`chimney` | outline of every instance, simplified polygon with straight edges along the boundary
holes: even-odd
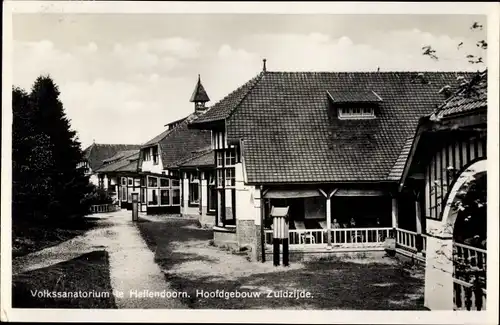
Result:
[[[267,59],[264,58],[263,61],[263,70],[261,71],[266,72],[267,71],[266,64]]]

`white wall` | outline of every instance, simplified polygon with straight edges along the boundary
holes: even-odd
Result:
[[[142,162],[140,167],[143,172],[149,172],[159,174],[161,174],[163,170],[162,160],[161,158],[162,154],[160,148],[158,148],[158,161],[157,165],[153,164],[153,160],[146,161],[143,159],[141,160]],[[152,152],[152,148],[148,148],[146,149],[142,149],[140,154],[143,155],[143,151],[146,150],[150,150],[151,154]]]

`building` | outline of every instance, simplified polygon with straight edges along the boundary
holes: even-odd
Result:
[[[458,91],[436,110],[422,118],[419,123],[412,141],[400,185],[400,192],[405,193],[413,193],[417,206],[422,207],[422,223],[417,232],[425,231],[423,236],[426,266],[425,277],[425,305],[431,309],[466,309],[464,301],[466,288],[472,287],[466,279],[461,278],[456,268],[457,258],[466,258],[467,263],[471,263],[484,271],[484,286],[479,292],[483,292],[482,297],[478,297],[477,292],[473,293],[472,309],[485,308],[486,258],[486,167],[487,150],[486,146],[487,126],[487,73],[483,72],[468,77],[460,87]],[[485,196],[474,199],[478,206],[466,210],[463,203],[469,192],[471,181],[476,183],[474,192]],[[466,219],[471,214],[473,219]]]
[[[216,168],[215,187],[216,194],[214,243],[238,247],[249,246],[257,253],[255,257],[265,260],[265,251],[269,252],[272,238],[270,211],[272,207],[288,206],[290,213],[289,237],[292,250],[327,250],[337,248],[383,249],[383,240],[395,232],[401,219],[415,224],[416,213],[401,215],[399,211],[411,211],[415,203],[400,196],[398,187],[405,161],[409,153],[409,140],[415,131],[420,117],[431,113],[446,99],[439,91],[445,85],[457,86],[458,73],[422,72],[268,72],[264,63],[263,71],[214,105],[204,114],[189,124],[189,128],[211,131]]]
[[[207,197],[208,193],[204,184],[213,177],[210,171],[213,162],[207,159],[207,152],[211,152],[211,138],[210,131],[193,129],[188,129],[188,124],[203,115],[207,110],[206,103],[210,100],[202,84],[199,76],[194,90],[190,100],[194,105],[194,112],[182,119],[166,124],[167,129],[159,135],[148,141],[142,146],[139,158],[139,170],[144,180],[141,186],[141,211],[148,213],[170,213],[195,216],[206,220],[206,214],[210,212],[207,205],[202,204],[210,201]]]
[[[129,144],[98,144],[94,142],[93,144],[86,148],[83,152],[84,158],[82,162],[78,167],[86,167],[86,173],[89,177],[90,182],[97,186],[99,185],[99,181],[97,175],[95,171],[102,167],[105,162],[105,160],[112,157],[121,151],[139,149],[141,145]]]
[[[99,187],[107,190],[113,198],[116,203],[122,208],[128,209],[132,209],[132,193],[140,193],[142,178],[139,172],[138,164],[140,149],[134,149],[132,150],[128,150],[120,151],[113,156],[103,161],[103,165],[94,172],[97,176]]]

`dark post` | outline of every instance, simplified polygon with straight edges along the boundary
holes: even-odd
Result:
[[[273,238],[273,262],[274,266],[279,266],[280,264],[280,239],[276,238]]]
[[[132,193],[132,221],[138,221],[138,198],[139,194],[137,193]]]
[[[282,241],[283,243],[283,265],[285,266],[289,266],[289,240],[288,238],[284,238]]]

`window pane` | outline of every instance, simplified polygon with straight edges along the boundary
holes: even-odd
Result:
[[[161,178],[160,181],[160,187],[168,187],[170,186],[170,182],[169,179],[163,178]]]
[[[145,177],[141,177],[140,180],[140,186],[145,187],[146,186],[145,181],[146,183]]]
[[[193,183],[189,184],[189,199],[190,203],[199,203],[199,188],[198,184],[194,184]]]
[[[148,176],[148,187],[157,187],[158,185],[158,179],[155,177]]]
[[[172,192],[172,204],[175,205],[180,205],[180,190],[178,189],[173,189]]]
[[[127,185],[127,179],[124,177],[122,177],[121,180],[121,184],[125,186]]]
[[[224,152],[218,152],[216,153],[217,161],[217,165],[218,167],[222,167],[223,166],[223,162]]]
[[[158,205],[158,190],[154,189],[148,189],[148,205]]]
[[[180,181],[177,179],[173,179],[172,182],[172,186],[175,187],[179,187],[180,185]]]
[[[170,190],[160,190],[160,205],[170,205]]]

